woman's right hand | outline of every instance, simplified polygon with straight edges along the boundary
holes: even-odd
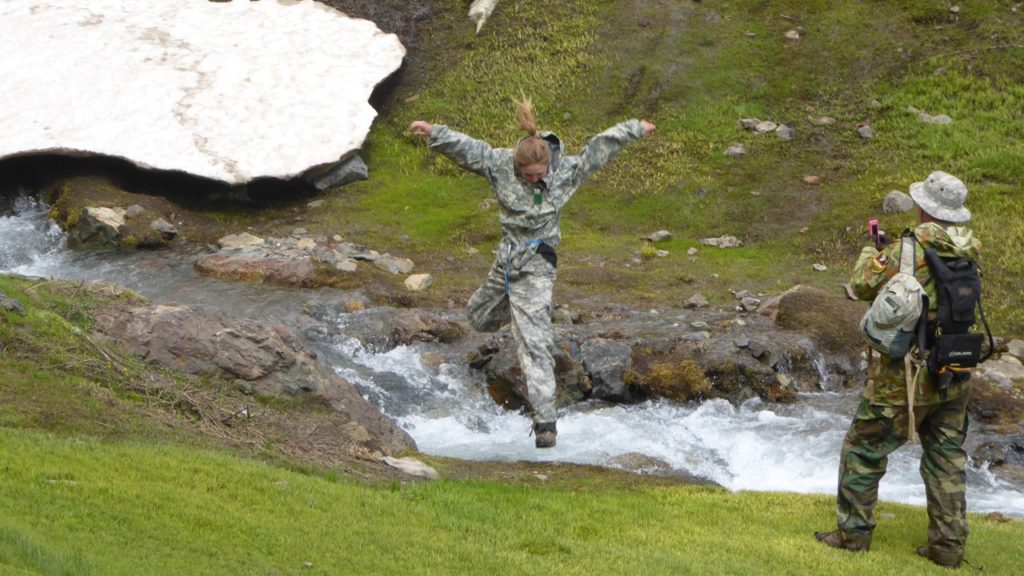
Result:
[[[416,136],[429,137],[432,132],[433,125],[423,120],[416,120],[411,123],[409,127],[409,131]]]

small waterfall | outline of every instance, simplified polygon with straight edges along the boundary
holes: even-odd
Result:
[[[0,212],[0,242],[3,247],[0,253],[0,270],[25,275],[38,275],[38,268],[42,264],[61,260],[65,252],[66,236],[55,223],[48,219],[48,208],[28,195],[23,190],[19,190],[6,213]]]

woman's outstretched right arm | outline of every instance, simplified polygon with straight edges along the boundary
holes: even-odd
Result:
[[[416,120],[410,124],[409,131],[417,136],[426,137],[429,147],[438,151],[466,170],[485,176],[494,156],[492,147],[484,141],[474,139],[440,124],[432,124],[422,120]]]

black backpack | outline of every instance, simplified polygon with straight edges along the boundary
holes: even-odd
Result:
[[[933,278],[938,304],[935,318],[926,320],[924,313],[919,324],[918,342],[922,357],[922,362],[935,377],[941,395],[945,397],[948,386],[952,383],[966,382],[970,376],[969,370],[987,359],[994,351],[994,341],[981,303],[981,284],[976,261],[969,258],[943,260],[933,248],[927,248],[924,253]],[[976,323],[975,309],[977,309],[988,338],[988,352],[983,357],[982,352],[985,334],[972,331]]]

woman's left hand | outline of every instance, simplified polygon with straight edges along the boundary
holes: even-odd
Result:
[[[656,128],[654,124],[647,120],[640,120],[640,123],[644,131],[644,137],[650,136],[654,132]]]

